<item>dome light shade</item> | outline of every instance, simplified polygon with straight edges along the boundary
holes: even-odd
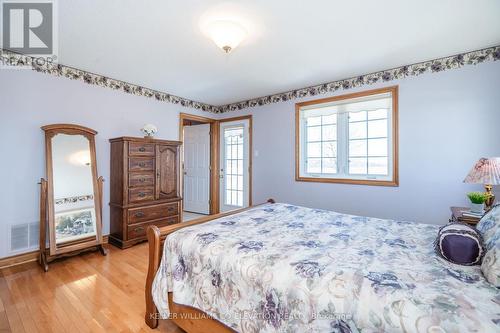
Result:
[[[247,35],[246,29],[241,25],[233,21],[225,20],[219,20],[209,23],[206,27],[206,32],[218,47],[228,53],[238,46]]]
[[[80,166],[89,166],[91,163],[90,151],[88,150],[83,150],[75,152],[68,157],[70,162],[75,165]]]

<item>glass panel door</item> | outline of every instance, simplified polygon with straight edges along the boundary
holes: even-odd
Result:
[[[243,135],[244,127],[234,127],[232,128],[226,128],[224,132],[225,146],[225,170],[224,193],[224,201],[225,205],[243,207],[243,176],[244,178],[243,169]]]
[[[221,182],[221,212],[248,206],[248,182],[249,184],[248,159],[249,149],[248,120],[241,120],[243,121],[221,123],[221,168],[220,172]]]

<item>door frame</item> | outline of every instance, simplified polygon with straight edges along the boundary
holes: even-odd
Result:
[[[179,140],[183,142],[184,120],[189,120],[198,122],[204,124],[210,124],[210,163],[209,208],[209,213],[210,215],[219,213],[219,198],[218,194],[219,186],[218,182],[219,174],[218,172],[219,168],[219,156],[218,139],[219,125],[217,119],[210,118],[184,113],[179,113]],[[184,149],[182,144],[181,149],[181,183],[180,187],[181,191],[181,197],[184,197]],[[184,210],[184,200],[181,208]]]
[[[190,120],[205,124],[210,124],[210,180],[209,209],[210,215],[217,214],[220,212],[220,130],[220,123],[248,119],[249,123],[249,159],[248,163],[249,171],[249,189],[248,187],[249,206],[252,206],[252,176],[253,172],[252,165],[252,160],[253,152],[252,148],[253,136],[253,122],[252,115],[234,117],[219,119],[210,118],[186,113],[179,113],[179,141],[183,142],[184,120]],[[180,165],[181,169],[180,176],[180,185],[181,197],[184,197],[184,152],[183,145],[181,145],[181,152]]]

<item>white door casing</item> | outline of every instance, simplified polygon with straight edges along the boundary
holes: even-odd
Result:
[[[249,119],[240,120],[220,123],[220,211],[223,212],[249,206],[249,183],[250,179],[249,168],[249,160],[250,148],[249,141],[250,137],[249,128]]]
[[[202,125],[185,126],[183,135],[184,139],[183,146],[184,154],[183,177],[184,191],[183,198],[185,211],[193,212],[203,214],[209,214],[210,174],[210,124],[200,124]]]

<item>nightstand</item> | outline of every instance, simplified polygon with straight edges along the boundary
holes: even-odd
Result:
[[[481,217],[479,217],[463,216],[462,212],[466,212],[470,211],[470,208],[464,207],[450,207],[450,208],[452,214],[451,215],[450,222],[457,222],[466,223],[470,225],[474,226],[480,221]]]

